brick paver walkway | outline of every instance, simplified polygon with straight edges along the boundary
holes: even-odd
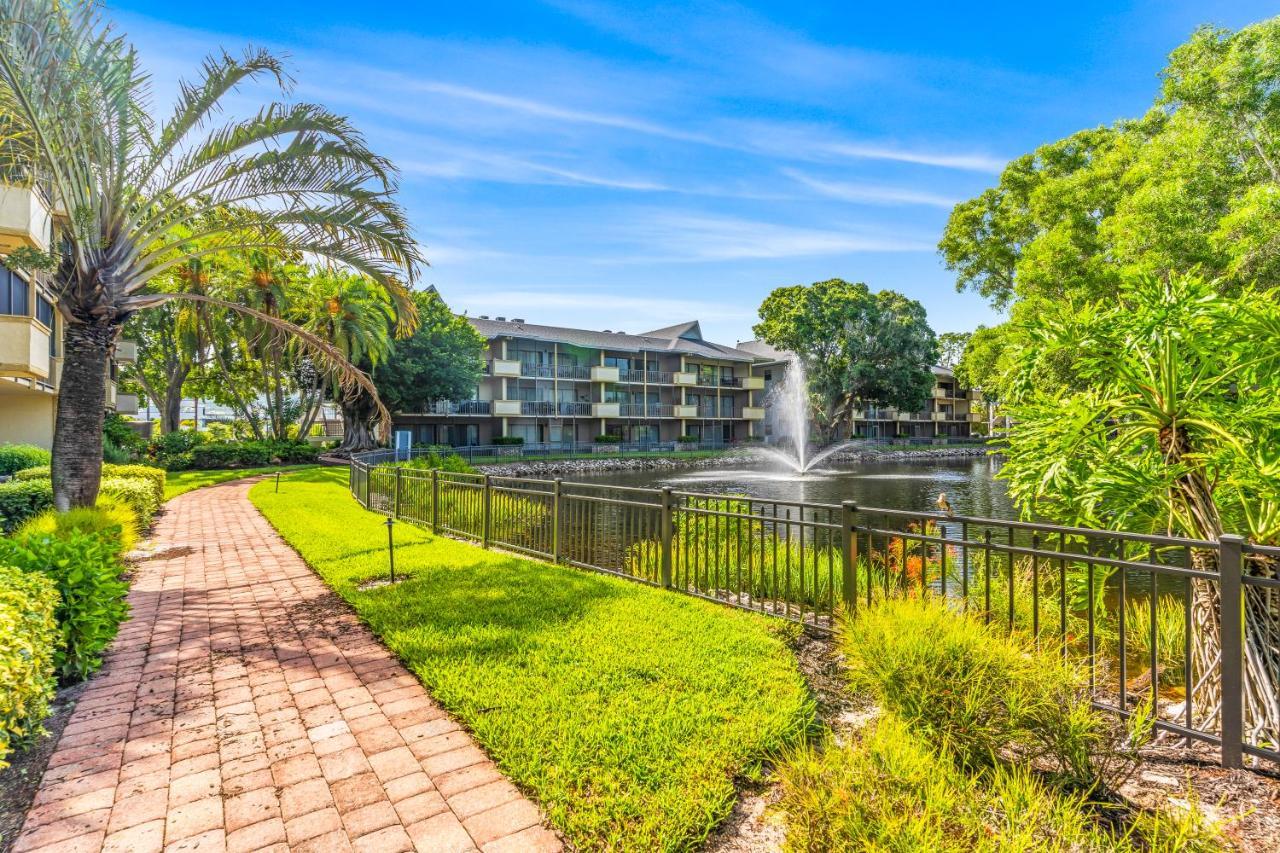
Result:
[[[286,545],[246,499],[247,483],[234,483],[193,491],[170,502],[154,533],[155,557],[137,565],[130,596],[133,618],[123,627],[102,671],[91,680],[56,748],[14,851],[110,850],[134,852],[181,850],[438,851],[557,851],[561,844],[540,822],[539,809],[519,792],[410,674]]]

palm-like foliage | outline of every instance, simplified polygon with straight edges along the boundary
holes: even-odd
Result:
[[[1094,527],[1171,534],[1216,541],[1224,532],[1243,534],[1258,544],[1280,543],[1280,292],[1247,291],[1236,297],[1221,297],[1219,286],[1193,277],[1141,278],[1126,281],[1112,299],[1081,305],[1047,306],[1026,329],[1031,344],[1023,351],[1009,383],[1014,396],[1005,408],[1014,421],[1001,474],[1009,483],[1011,493],[1027,513]],[[1273,593],[1252,585],[1247,589],[1246,712],[1255,740],[1280,743],[1280,608]],[[1216,707],[1219,616],[1218,585],[1196,581],[1196,670],[1202,677],[1197,707],[1210,716]],[[1035,385],[1045,362],[1069,354],[1077,386],[1066,390]],[[1280,573],[1280,561],[1255,555],[1248,571],[1273,578]],[[1201,568],[1214,569],[1211,551],[1196,554]]]
[[[207,58],[198,81],[181,85],[177,104],[167,120],[152,121],[147,83],[133,50],[102,21],[95,4],[31,0],[8,0],[0,26],[0,174],[40,176],[60,211],[52,284],[66,322],[63,381],[54,446],[54,484],[59,506],[90,504],[95,499],[106,359],[124,321],[134,312],[178,297],[243,311],[275,329],[286,328],[279,318],[203,295],[158,292],[151,284],[165,272],[229,250],[316,255],[357,271],[401,295],[397,280],[412,276],[419,255],[400,206],[394,201],[395,173],[390,163],[370,150],[347,120],[311,103],[273,103],[246,117],[222,117],[225,96],[245,83],[263,78],[288,87],[280,61],[263,51]],[[318,360],[377,397],[366,376],[350,368],[340,351],[314,335],[288,326],[294,342],[310,347]]]

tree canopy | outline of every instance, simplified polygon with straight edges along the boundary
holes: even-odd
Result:
[[[376,369],[373,379],[383,400],[392,411],[420,411],[436,401],[467,398],[474,390],[483,369],[482,355],[486,341],[465,319],[453,314],[434,288],[413,293],[413,301],[417,309],[418,323],[416,331],[409,337],[396,341],[390,357]]]
[[[938,357],[937,337],[928,325],[923,306],[890,289],[872,293],[866,284],[833,279],[812,284],[776,288],[759,307],[760,322],[753,327],[754,333],[773,347],[794,352],[804,365],[821,424],[830,425],[857,403],[891,406],[910,412],[923,407],[935,382],[930,367]]]

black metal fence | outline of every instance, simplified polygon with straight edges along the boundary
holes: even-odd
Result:
[[[915,511],[758,499],[738,496],[441,471],[397,464],[392,451],[377,451],[351,464],[350,491],[366,508],[446,534],[556,562],[603,572],[797,622],[818,633],[830,631],[839,612],[851,615],[889,596],[936,595],[1011,631],[1019,631],[1087,667],[1095,706],[1127,717],[1149,702],[1155,728],[1219,747],[1225,766],[1241,766],[1244,754],[1280,762],[1272,732],[1244,729],[1244,697],[1249,689],[1243,640],[1250,615],[1280,603],[1280,580],[1247,570],[1250,564],[1280,564],[1280,548],[1252,545],[1233,535],[1216,542]],[[1194,640],[1196,630],[1215,632],[1222,656],[1208,662],[1198,660]],[[1215,685],[1215,702],[1199,702],[1204,685]]]

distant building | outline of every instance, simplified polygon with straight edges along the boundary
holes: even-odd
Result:
[[[990,408],[979,390],[961,387],[950,369],[934,366],[935,385],[923,409],[912,412],[901,412],[891,407],[865,406],[854,409],[851,421],[836,426],[837,437],[842,439],[893,438],[930,439],[965,438],[987,434],[990,421]],[[775,422],[770,401],[772,388],[783,379],[793,357],[791,353],[780,351],[759,340],[738,343],[738,348],[757,357],[756,370],[764,381],[764,403],[766,410],[764,433],[766,441],[774,437]]]
[[[628,443],[674,442],[684,436],[708,443],[727,443],[762,437],[764,381],[752,352],[704,340],[697,320],[638,334],[607,330],[595,331],[526,323],[524,319],[466,317],[487,342],[485,373],[470,399],[441,402],[426,411],[396,413],[394,430],[410,432],[414,444],[487,445],[499,438],[520,438],[527,444],[565,445],[574,442],[591,442],[601,435],[616,436]]]
[[[28,443],[51,448],[61,373],[63,320],[57,312],[55,295],[45,286],[41,275],[32,275],[0,264],[0,442]],[[54,220],[61,215],[42,188],[0,184],[0,254],[7,254],[24,245],[47,252],[51,244]],[[137,412],[137,397],[116,392],[116,365],[136,359],[136,344],[118,340],[110,366],[103,408],[128,414]]]

